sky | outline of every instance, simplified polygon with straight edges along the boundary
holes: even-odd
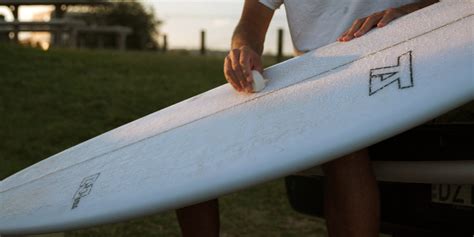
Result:
[[[234,28],[239,20],[243,5],[243,0],[141,0],[145,5],[153,8],[157,17],[164,22],[160,28],[160,32],[167,35],[168,41],[168,45],[170,49],[198,49],[200,46],[200,34],[201,30],[206,30],[206,44],[208,48],[218,50],[229,50],[231,38]],[[291,55],[293,51],[284,9],[282,8],[276,11],[268,31],[265,44],[265,52],[275,54],[277,46],[277,31],[280,27],[284,29],[284,52]],[[20,20],[29,21],[34,14],[50,10],[52,7],[44,6],[34,6],[36,7],[22,6],[19,13]],[[0,7],[0,14],[5,15],[6,20],[12,20],[11,14],[7,8]]]
[[[201,30],[206,30],[207,43],[208,47],[223,50],[229,50],[231,38],[234,29],[237,24],[241,14],[243,5],[243,0],[156,0],[152,1],[145,1],[154,8],[158,18],[165,21],[160,29],[163,33],[168,35],[169,44],[171,48],[199,48],[199,38]],[[283,7],[275,13],[267,34],[265,46],[265,52],[272,53],[276,53],[277,43],[277,31],[280,27],[284,29],[284,50],[287,54],[291,54],[293,50],[286,20],[286,16]]]
[[[19,17],[21,21],[31,21],[33,16],[33,15],[47,11],[50,11],[55,8],[51,6],[21,6],[20,9],[19,13]],[[13,20],[13,17],[10,11],[7,7],[0,7],[0,14],[5,16],[6,20],[9,21]],[[47,20],[49,19],[45,19],[43,20]]]

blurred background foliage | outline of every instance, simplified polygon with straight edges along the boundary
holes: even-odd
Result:
[[[162,22],[158,20],[155,14],[155,10],[151,6],[145,7],[140,1],[134,0],[123,0],[119,1],[112,1],[112,4],[74,7],[71,7],[66,14],[67,18],[84,21],[88,25],[92,26],[97,25],[118,25],[132,28],[133,32],[127,36],[126,48],[134,50],[157,50],[159,47],[158,39],[159,31],[159,27]],[[106,44],[113,44],[113,42],[109,40]],[[109,45],[105,45],[107,48]]]

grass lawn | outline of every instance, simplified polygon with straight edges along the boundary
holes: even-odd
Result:
[[[8,45],[0,45],[0,160],[0,180],[49,156],[104,132],[224,83],[222,72],[223,58],[209,56],[205,57],[135,52],[52,50],[45,52],[39,50]],[[282,179],[252,188],[220,198],[221,210],[222,236],[326,236],[322,220],[301,215],[293,211],[288,204]],[[64,233],[67,236],[179,236],[179,230],[173,211],[126,222]]]

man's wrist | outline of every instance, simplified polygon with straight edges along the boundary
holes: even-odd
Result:
[[[231,50],[238,49],[242,49],[247,48],[253,51],[259,55],[261,55],[261,53],[262,49],[257,48],[256,46],[248,43],[238,42],[240,43],[234,43],[234,41],[231,45]]]

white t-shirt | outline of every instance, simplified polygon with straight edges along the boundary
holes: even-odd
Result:
[[[397,7],[418,1],[416,0],[260,0],[258,1],[274,11],[284,4],[286,11],[291,36],[295,49],[300,52],[304,52],[315,49],[333,42],[352,25],[355,20],[389,8]]]

